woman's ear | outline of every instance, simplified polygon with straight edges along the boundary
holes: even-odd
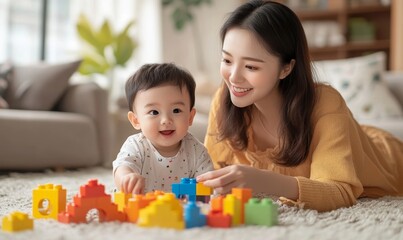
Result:
[[[189,122],[189,126],[191,126],[193,122],[196,112],[196,109],[194,108],[192,108],[191,112],[190,110]]]
[[[283,66],[281,71],[280,76],[279,78],[282,79],[286,78],[291,72],[295,64],[295,60],[293,58],[289,63]]]
[[[141,130],[141,128],[140,124],[136,115],[133,111],[129,111],[128,114],[128,119],[132,126],[137,130]]]

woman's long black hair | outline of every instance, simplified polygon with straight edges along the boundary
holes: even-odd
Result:
[[[222,42],[224,41],[226,34],[230,29],[237,28],[246,29],[255,35],[262,43],[268,52],[278,57],[283,65],[295,60],[295,64],[290,74],[279,82],[279,90],[283,98],[282,115],[283,120],[280,129],[280,150],[275,160],[277,164],[288,166],[296,166],[305,160],[309,152],[313,129],[311,121],[311,117],[315,102],[315,84],[313,79],[307,42],[302,25],[295,13],[287,7],[279,3],[261,0],[252,0],[242,5],[232,12],[222,27],[220,33]],[[248,138],[247,129],[251,126],[252,106],[239,108],[232,104],[228,88],[224,87],[221,108],[217,115],[219,140],[228,140],[234,149],[245,150],[248,145]]]

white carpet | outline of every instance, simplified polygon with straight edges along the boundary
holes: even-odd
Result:
[[[58,239],[116,239],[121,240],[128,239],[132,240],[153,239],[186,239],[193,240],[226,239],[230,240],[253,239],[347,239],[403,239],[403,198],[386,197],[378,200],[363,199],[356,205],[350,208],[323,213],[319,213],[312,210],[298,210],[294,208],[284,207],[279,208],[279,225],[274,227],[265,227],[243,226],[227,229],[215,229],[207,227],[190,229],[179,231],[173,230],[141,228],[131,223],[122,223],[114,222],[104,223],[92,222],[88,224],[64,224],[54,220],[34,219],[34,230],[15,233],[0,232],[0,239],[24,239],[35,240]],[[92,178],[97,178],[99,182],[105,185],[107,193],[112,193],[113,189],[111,170],[100,168],[93,168],[61,173],[48,172],[44,173],[14,173],[0,176],[0,218],[16,210],[25,212],[32,216],[32,192],[38,185],[47,183],[60,184],[67,189],[68,201],[78,192],[79,187]]]

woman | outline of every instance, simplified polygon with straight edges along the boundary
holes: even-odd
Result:
[[[298,203],[308,208],[326,211],[353,205],[359,197],[378,197],[386,195],[403,195],[403,143],[391,135],[379,129],[360,126],[353,117],[340,94],[332,87],[314,82],[305,34],[298,18],[289,8],[276,2],[253,0],[238,7],[229,17],[221,28],[222,50],[222,61],[220,70],[224,83],[215,96],[210,113],[208,130],[205,143],[217,170],[200,175],[197,180],[223,194],[229,193],[233,187],[241,187],[252,188],[254,195],[271,195],[282,197],[283,201]]]

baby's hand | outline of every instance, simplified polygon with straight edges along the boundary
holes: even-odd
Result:
[[[119,187],[120,191],[124,192],[125,193],[142,194],[144,192],[145,184],[145,178],[140,175],[136,173],[129,173],[121,177],[120,185]]]

